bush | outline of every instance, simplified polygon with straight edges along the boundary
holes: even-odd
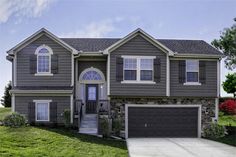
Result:
[[[13,127],[19,127],[24,126],[26,125],[26,121],[25,117],[21,115],[18,113],[12,113],[11,115],[7,115],[3,120],[3,124],[4,126]]]
[[[110,136],[109,126],[109,122],[108,118],[104,117],[100,119],[101,133],[103,136],[104,138],[105,136],[105,138]]]
[[[224,126],[219,125],[216,123],[211,123],[208,127],[204,128],[204,137],[214,139],[218,138],[223,137],[225,136],[226,130]]]
[[[235,115],[236,113],[236,100],[230,99],[228,100],[224,101],[226,102],[221,103],[219,107],[220,111],[224,112],[226,114]]]
[[[120,131],[122,127],[121,123],[121,119],[119,118],[115,118],[117,119],[114,119],[112,124],[114,133],[116,134],[114,135],[120,136]]]
[[[63,112],[63,114],[64,124],[66,128],[69,128],[71,124],[70,122],[70,118],[71,114],[70,116],[70,110],[69,109],[65,109]]]
[[[236,127],[234,126],[230,126],[232,125],[228,126],[225,126],[226,130],[227,130],[227,134],[230,135],[236,135]]]

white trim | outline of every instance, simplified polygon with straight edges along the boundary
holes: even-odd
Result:
[[[48,53],[52,55],[53,53],[53,51],[48,45],[44,44],[40,45],[42,46],[37,47],[37,49],[35,51],[35,55],[38,55],[40,50],[44,48],[48,50],[50,52]]]
[[[51,100],[42,100],[36,99],[38,100],[33,100],[34,103],[49,103],[53,101]]]
[[[74,57],[72,53],[71,56],[71,86],[74,86]]]
[[[33,100],[33,101],[35,104],[35,121],[40,122],[49,122],[50,120],[50,102],[52,102],[52,100]],[[47,120],[37,120],[37,107],[38,103],[47,103],[48,107],[48,116],[47,114],[48,118]]]
[[[51,94],[69,94],[73,93],[73,90],[10,90],[10,93],[15,94],[13,93],[17,94],[21,94],[23,93],[28,94],[26,93],[31,94],[37,94],[35,93],[39,94],[41,93],[44,94],[44,93]]]
[[[45,72],[41,72],[39,73],[35,73],[34,76],[53,76],[53,73],[45,73],[47,72],[43,73]]]
[[[129,70],[127,69],[125,69],[124,66],[125,65],[123,62],[123,81],[120,83],[142,83],[140,84],[150,83],[154,84],[157,82],[154,82],[154,58],[155,60],[156,56],[135,56],[127,55],[123,55],[120,57],[124,59],[122,60],[129,59],[136,59],[136,80],[125,80],[124,76],[125,70]],[[151,82],[150,80],[141,80],[141,59],[152,59],[152,78]]]
[[[105,82],[105,77],[102,71],[96,68],[92,67],[90,68],[88,68],[82,71],[79,77],[79,83],[89,83],[96,84],[94,83],[98,84],[101,84]],[[101,76],[102,80],[87,80],[87,81],[82,79],[83,75],[88,72],[90,71],[95,71]]]
[[[137,81],[133,80],[125,80],[120,82],[123,84],[156,84],[156,82],[152,81],[139,81],[135,80]]]
[[[217,122],[218,121],[219,111],[219,98],[215,98],[215,121]]]
[[[104,54],[107,54],[119,47],[121,46],[130,40],[138,35],[142,36],[144,38],[154,45],[155,46],[164,50],[170,55],[173,56],[174,54],[174,52],[165,46],[155,39],[150,35],[142,30],[142,29],[139,28],[135,30],[127,35],[123,38],[118,41],[110,46],[104,50]]]
[[[14,61],[13,59],[14,65],[13,69],[14,71],[14,76],[13,80],[14,84],[12,85],[17,86],[17,53],[14,57]]]
[[[170,62],[169,57],[170,56],[166,55],[166,65],[167,63],[166,70],[166,96],[170,96]]]
[[[110,95],[110,54],[108,54],[107,65],[107,95]]]
[[[187,82],[182,85],[188,85],[186,86],[191,85],[201,85],[201,83],[197,82]]]
[[[11,111],[14,112],[15,112],[15,94],[12,94],[11,97]]]
[[[70,111],[71,115],[70,120],[71,118],[70,122],[71,120],[71,124],[73,124],[73,93],[70,97]]]
[[[161,107],[159,108],[163,107],[161,108],[170,107],[187,107],[185,108],[197,107],[198,109],[198,138],[202,137],[201,136],[201,105],[160,105],[156,104],[158,105],[138,104],[125,104],[125,137],[127,140],[128,136],[128,108],[131,107]]]
[[[199,69],[199,60],[195,59],[189,59],[185,60],[185,79],[186,77],[184,85],[200,85],[202,84],[198,82],[200,81],[199,78],[200,80],[199,74],[200,76]],[[196,82],[189,82],[187,77],[187,73],[189,72],[197,72],[198,74],[198,81]],[[187,68],[188,67],[187,64],[188,61],[197,61],[198,65],[198,69],[193,71],[192,69],[192,71],[188,71]]]
[[[53,50],[48,46],[44,44],[38,47],[37,48],[35,52],[35,55],[37,55],[37,72],[35,76],[52,76],[51,69],[51,55],[53,55]],[[38,65],[39,61],[39,56],[48,56],[49,58],[49,64],[48,62],[49,66],[49,69],[48,70],[50,71],[46,72],[40,72],[38,71],[39,69]],[[49,54],[48,53],[46,54],[39,54],[39,52],[42,48],[43,50],[43,48],[48,50]]]
[[[130,59],[134,59],[132,58],[139,59],[156,59],[156,56],[138,56],[126,55],[122,55],[121,58],[127,59],[125,58]]]
[[[220,85],[221,87],[220,83],[221,79],[220,80],[220,75],[221,71],[220,73],[221,67],[220,60],[221,62],[220,58],[217,62],[217,97],[220,97]]]
[[[24,47],[28,45],[28,44],[32,42],[31,40],[35,41],[32,39],[37,38],[37,36],[41,37],[39,36],[45,35],[50,38],[54,41],[62,46],[74,54],[78,54],[78,51],[71,46],[66,43],[62,40],[56,36],[55,35],[44,28],[42,28],[36,32],[18,44],[6,52],[9,54],[13,54],[19,51]],[[21,49],[18,49],[19,48]],[[18,51],[15,51],[16,50]]]

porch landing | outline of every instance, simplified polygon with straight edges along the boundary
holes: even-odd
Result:
[[[85,114],[82,119],[81,122],[79,130],[79,133],[93,135],[97,135],[98,130],[97,127],[98,129],[97,122],[98,124],[97,119],[97,114]]]

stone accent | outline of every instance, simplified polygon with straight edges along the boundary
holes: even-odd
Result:
[[[111,116],[112,120],[114,118],[120,117],[122,120],[122,130],[126,129],[125,128],[125,104],[148,104],[167,105],[201,105],[202,107],[202,118],[201,116],[202,129],[206,126],[210,124],[215,116],[215,98],[168,98],[120,98],[115,97],[110,99]]]

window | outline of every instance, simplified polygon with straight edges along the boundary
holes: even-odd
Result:
[[[46,100],[36,100],[34,101],[36,106],[35,107],[36,117],[36,121],[49,121],[49,103],[52,101]]]
[[[51,61],[52,49],[49,47],[45,45],[43,45],[37,48],[35,53],[37,56],[37,73],[40,74],[47,74],[51,73]]]
[[[88,87],[88,100],[96,100],[96,87]]]
[[[153,82],[153,59],[156,57],[152,56],[123,56],[124,60],[124,81],[128,81],[145,82]]]
[[[141,73],[140,80],[145,80],[152,81],[153,79],[153,59],[141,59],[140,62],[140,67]]]
[[[94,80],[99,81],[97,80],[102,80],[102,78],[100,74],[96,71],[94,70],[90,70],[92,71],[88,71],[83,75],[82,79],[85,80]]]
[[[137,71],[137,59],[129,58],[125,58],[124,61],[124,80],[136,80],[137,78],[137,73],[136,75]]]
[[[199,81],[199,61],[197,60],[186,60],[186,82],[194,83],[198,83]]]

